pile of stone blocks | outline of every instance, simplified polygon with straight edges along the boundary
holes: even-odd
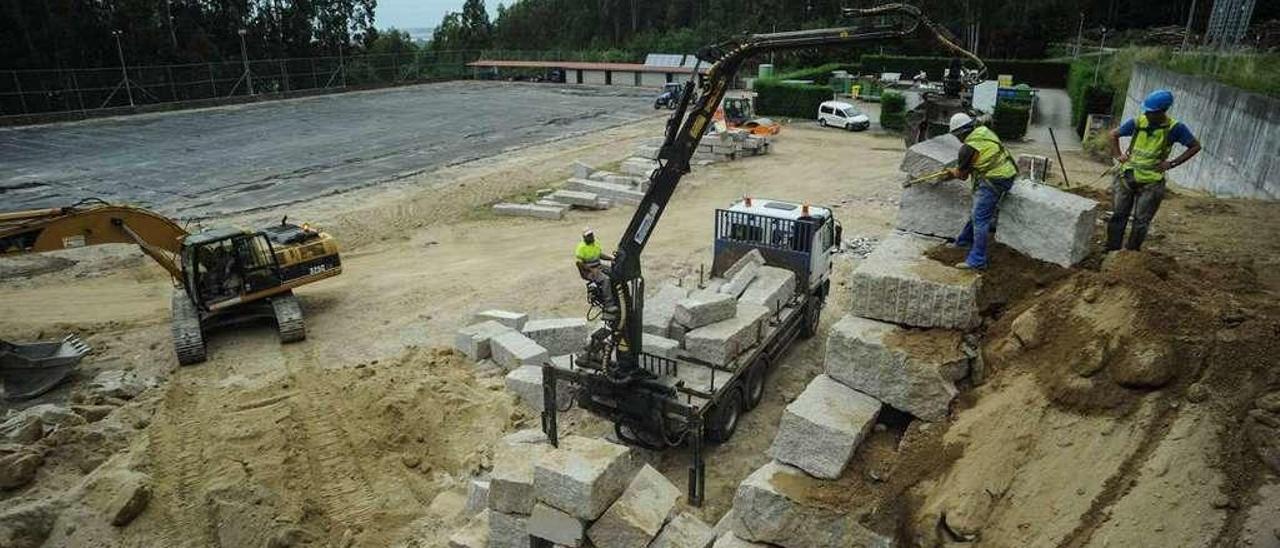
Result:
[[[678,355],[720,366],[731,366],[736,358],[760,341],[765,334],[768,319],[794,300],[797,288],[796,276],[790,270],[768,266],[759,252],[754,250],[740,258],[719,277],[707,280],[701,288],[692,291],[673,283],[660,284],[646,299],[644,332],[655,337],[656,348],[651,351],[646,341],[646,352],[674,359]],[[672,340],[676,348],[665,343]]]
[[[749,132],[741,130],[729,130],[706,135],[699,144],[698,148],[691,161],[695,163],[704,165],[712,163],[732,161],[741,158],[769,154],[771,147],[771,139],[767,137],[754,135]]]
[[[509,435],[501,441],[495,451],[494,468],[488,484],[488,504],[450,537],[450,546],[465,547],[488,546],[498,548],[530,546],[536,541],[564,547],[603,546],[626,548],[705,548],[711,545],[717,532],[694,516],[683,511],[682,491],[651,466],[643,464],[632,449],[600,439],[571,436],[562,438],[558,447],[551,447],[540,431],[528,430]]]
[[[940,240],[896,231],[886,237],[868,257],[855,267],[849,285],[851,289],[851,312],[860,316],[911,326],[969,329],[979,324],[978,294],[981,276],[973,271],[961,270],[924,256],[928,250],[944,243]]]
[[[1087,256],[1098,213],[1098,202],[1060,190],[1027,177],[1019,180],[1001,202],[996,240],[1029,257],[1067,267],[1077,264]],[[908,232],[945,238],[956,238],[971,214],[972,194],[969,182],[950,180],[937,183],[918,184],[905,189],[901,198],[897,227]],[[949,134],[918,143],[909,148],[900,167],[912,179],[956,165],[961,142]],[[1042,174],[1047,168],[1047,158],[1023,156],[1029,159],[1019,164],[1036,165],[1036,172]],[[1029,176],[1031,172],[1023,171],[1023,176]]]
[[[799,396],[786,407],[779,429],[769,453],[775,460],[797,467],[816,478],[839,479],[857,447],[875,423],[882,404],[874,398],[848,387],[827,375],[818,375]]]
[[[493,336],[489,342],[493,361],[505,370],[509,371],[522,366],[535,365],[541,365],[551,358],[547,350],[532,339],[517,331],[511,330]]]
[[[521,403],[534,412],[540,412],[544,410],[543,370],[541,366],[527,365],[513,369],[505,376],[505,385],[507,390],[515,394]],[[571,395],[569,384],[557,382],[557,402],[567,402]]]

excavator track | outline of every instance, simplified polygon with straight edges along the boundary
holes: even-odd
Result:
[[[184,290],[179,288],[174,291],[172,299],[171,313],[172,317],[171,326],[175,349],[180,365],[189,365],[206,361],[206,348],[199,313]]]
[[[305,340],[306,336],[306,329],[302,309],[295,295],[290,291],[271,298],[271,302],[278,328],[280,341],[285,344]]]

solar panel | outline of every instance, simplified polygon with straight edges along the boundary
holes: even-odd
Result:
[[[683,55],[675,54],[648,53],[644,64],[649,66],[670,67],[677,67],[681,66]]]

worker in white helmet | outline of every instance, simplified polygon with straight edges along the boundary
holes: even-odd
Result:
[[[972,178],[974,196],[971,217],[955,241],[956,246],[970,248],[965,261],[955,264],[956,268],[980,270],[988,267],[987,247],[997,216],[999,202],[1012,187],[1017,171],[1015,162],[994,131],[980,124],[966,113],[956,113],[949,120],[949,131],[964,143],[959,152],[958,165],[948,170],[952,178],[963,179]]]

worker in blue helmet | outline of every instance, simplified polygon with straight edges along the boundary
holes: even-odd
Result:
[[[1108,224],[1106,250],[1112,251],[1121,249],[1125,231],[1131,215],[1134,223],[1124,248],[1139,251],[1166,191],[1166,172],[1187,162],[1201,150],[1201,145],[1188,127],[1167,114],[1174,102],[1174,95],[1168,90],[1157,90],[1150,93],[1142,103],[1141,113],[1110,132],[1111,153],[1120,166],[1113,187],[1113,212]],[[1186,148],[1175,159],[1168,160],[1175,143]],[[1127,148],[1121,153],[1120,137],[1130,137]]]

